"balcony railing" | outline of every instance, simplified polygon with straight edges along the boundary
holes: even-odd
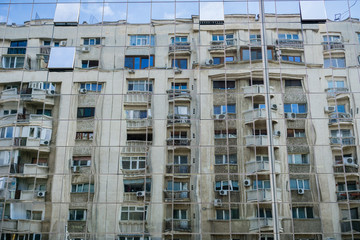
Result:
[[[178,191],[164,190],[164,198],[170,200],[180,201],[189,200],[190,197],[189,196],[190,191]]]
[[[353,121],[352,116],[351,114],[347,113],[337,113],[333,114],[330,114],[329,117],[329,124],[344,123],[351,123]]]
[[[355,137],[351,136],[347,137],[330,137],[330,144],[333,145],[354,145],[355,143]]]
[[[51,128],[52,126],[52,117],[40,114],[23,114],[17,113],[19,114],[12,114],[4,116],[0,120],[2,124],[9,124],[20,123],[18,124],[24,123],[29,124],[27,123],[34,124],[38,124],[45,127]]]
[[[150,119],[127,119],[126,121],[127,127],[128,129],[135,128],[144,128],[151,127],[152,125],[152,120]]]
[[[247,201],[257,201],[262,202],[267,201],[271,201],[272,199],[271,189],[255,189],[253,190],[248,190],[246,191],[247,195]],[[277,189],[276,193],[277,201],[281,201],[281,189]]]
[[[271,218],[260,218],[254,217],[249,219],[250,225],[250,231],[256,231],[268,229],[271,230],[273,227],[273,219]],[[280,222],[279,223],[280,225]]]
[[[325,89],[328,98],[330,97],[334,97],[340,94],[348,93],[349,92],[348,88],[342,87],[338,87],[336,88],[329,88]]]
[[[211,50],[220,50],[222,49],[236,46],[236,39],[227,39],[223,41],[211,41],[210,51]]]
[[[170,174],[174,173],[177,174],[186,174],[190,173],[191,169],[191,165],[189,164],[169,164],[167,165],[166,166],[166,172]]]
[[[246,145],[249,146],[268,146],[269,144],[268,140],[268,136],[266,135],[250,135],[245,137]],[[273,144],[275,145],[279,145],[279,137],[277,136],[273,136]]]
[[[124,96],[124,102],[130,104],[148,104],[151,100],[151,92],[129,92],[125,95]]]
[[[341,42],[322,42],[323,48],[324,51],[337,50],[344,50],[344,44]]]
[[[268,161],[251,161],[245,163],[246,173],[253,173],[270,171],[270,165]],[[276,173],[280,173],[280,161],[275,161],[275,171]]]
[[[168,231],[191,231],[191,221],[189,220],[182,220],[170,219],[166,219],[165,222],[165,230]]]
[[[267,114],[266,109],[251,109],[243,112],[244,116],[245,123],[246,122],[250,122],[258,120],[266,120],[267,116]],[[273,109],[271,112],[272,118],[276,118],[276,113]]]
[[[124,146],[122,152],[125,153],[146,153],[151,145],[152,145],[152,142],[150,141],[144,141],[133,140],[125,142],[127,143],[125,147]]]
[[[289,48],[300,48],[298,49],[304,48],[304,45],[302,40],[285,39],[279,39],[275,42],[280,46],[278,47]]]
[[[179,43],[170,44],[169,47],[169,52],[182,51],[190,51],[191,49],[190,43],[188,42],[177,42]]]
[[[25,175],[33,175],[37,177],[38,178],[47,178],[48,176],[48,170],[49,170],[48,166],[33,164],[24,164],[22,173]]]
[[[191,99],[190,90],[186,89],[169,89],[171,90],[167,90],[168,98],[169,100],[178,99],[184,99],[184,98],[189,100]]]
[[[7,89],[2,91],[1,94],[0,100],[1,98],[1,100],[14,99],[18,99],[19,97],[19,93],[17,88],[10,88],[12,89]]]
[[[352,219],[350,220],[342,220],[340,221],[341,227],[341,232],[345,233],[348,232],[354,231],[356,232],[360,232],[360,219]]]
[[[249,86],[243,87],[244,91],[245,96],[247,94],[266,94],[266,90],[264,85],[251,85],[253,86]],[[273,93],[274,92],[274,88],[270,86],[270,93]]]
[[[168,138],[167,141],[167,145],[170,146],[189,146],[191,141],[191,139],[185,138]]]
[[[250,45],[253,46],[260,46],[261,44],[261,38],[252,38],[254,39],[250,39]]]
[[[347,191],[341,191],[336,193],[337,197],[337,201],[342,201],[347,200],[352,201],[356,201],[360,200],[360,189],[356,190],[350,190],[346,192]]]
[[[172,114],[168,115],[168,119],[167,123],[170,124],[189,124],[191,123],[190,119],[190,115],[186,114],[177,114],[171,115]]]
[[[355,163],[353,164],[334,164],[333,169],[334,167],[334,173],[358,173],[358,170],[359,166]]]

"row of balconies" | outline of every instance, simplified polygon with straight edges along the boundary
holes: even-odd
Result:
[[[54,105],[54,99],[53,97],[56,93],[53,91],[44,90],[44,89],[27,88],[19,90],[16,88],[10,88],[12,89],[3,90],[1,93],[0,99],[0,103],[12,101],[16,101],[20,100],[27,101],[43,103],[50,105]]]

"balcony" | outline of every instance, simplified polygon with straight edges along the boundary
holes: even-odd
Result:
[[[191,139],[185,138],[169,138],[165,141],[167,141],[167,145],[170,146],[189,146],[191,141]]]
[[[323,50],[324,51],[343,50],[344,50],[344,44],[341,42],[322,42]]]
[[[152,96],[151,92],[129,92],[125,95],[124,96],[124,103],[128,105],[148,105],[151,101],[151,96]]]
[[[184,231],[186,232],[191,231],[191,221],[189,220],[184,220],[170,219],[166,219],[165,222],[165,231]]]
[[[285,39],[278,39],[277,38],[276,43],[279,47],[280,48],[288,48],[303,49],[304,47],[303,41],[301,40]]]
[[[50,93],[50,95],[47,90],[42,89],[28,88],[24,88],[26,89],[21,89],[20,96],[21,100],[26,101],[43,103],[51,105],[54,105],[54,99],[48,97],[53,96],[54,93]]]
[[[345,97],[347,97],[349,92],[348,88],[342,87],[338,87],[336,88],[329,88],[325,89],[325,90],[327,94],[327,98],[335,98],[339,99]]]
[[[40,198],[38,198],[37,195],[38,191],[30,190],[21,190],[20,193],[20,200],[30,201],[34,201],[36,198],[36,200],[40,200],[44,201],[46,199],[42,197]]]
[[[236,45],[237,39],[227,39],[224,41],[211,41],[209,51],[211,52],[215,52],[219,50],[222,51],[225,49],[228,50],[236,50]]]
[[[150,119],[127,119],[126,122],[127,129],[134,129],[151,128],[152,126],[152,120]]]
[[[333,146],[341,145],[346,146],[351,146],[355,145],[355,137],[351,136],[347,137],[330,137],[330,144]]]
[[[8,141],[8,144],[4,143],[9,146],[12,145],[14,146],[17,147],[27,148],[31,150],[35,150],[46,151],[46,152],[50,151],[50,146],[49,148],[50,142],[51,141],[47,141],[41,140],[37,138],[19,137],[15,137],[13,141],[12,143],[12,140],[13,139],[6,139],[2,141]]]
[[[360,199],[360,189],[356,189],[358,190],[350,190],[346,192],[347,191],[342,191],[336,192],[337,197],[337,201],[347,201],[345,200],[354,201],[359,201]]]
[[[334,164],[333,166],[335,175],[336,174],[353,173],[358,173],[358,169],[359,167],[358,165],[354,163],[355,164]]]
[[[150,141],[146,141],[133,140],[129,141],[126,141],[126,145],[122,150],[123,153],[146,153],[149,149],[149,148],[152,144],[152,142]]]
[[[348,113],[337,113],[333,114],[330,114],[329,117],[329,125],[336,124],[343,124],[352,123],[353,121],[352,115]]]
[[[168,95],[168,99],[170,100],[189,101],[191,100],[190,90],[186,89],[171,89],[166,91]]]
[[[170,44],[169,47],[169,55],[175,53],[177,55],[185,54],[189,54],[191,53],[191,49],[190,42],[176,42],[178,43]]]
[[[266,135],[250,135],[245,137],[246,146],[249,147],[266,147],[269,145],[268,136]],[[273,136],[273,145],[279,145],[279,136]]]
[[[253,86],[249,86],[243,87],[244,93],[244,97],[253,97],[257,95],[261,95],[261,96],[267,93],[264,85],[251,85]],[[270,86],[270,97],[273,97],[274,88]]]
[[[13,114],[4,116],[0,119],[1,121],[1,125],[5,125],[14,124],[21,125],[28,124],[33,126],[35,125],[39,125],[45,127],[51,128],[52,126],[52,117],[40,114],[22,114],[18,113],[20,114]]]
[[[169,164],[167,165],[166,166],[166,173],[171,174],[180,174],[178,175],[185,174],[190,174],[191,170],[191,165],[189,164]]]
[[[261,46],[261,38],[253,38],[251,39],[250,40],[250,46]]]
[[[272,231],[273,229],[273,219],[271,218],[260,218],[254,217],[248,219],[250,223],[250,231]],[[279,228],[282,233],[281,221],[279,221]]]
[[[40,220],[29,220],[25,219],[17,220],[8,220],[4,219],[6,220],[0,221],[0,228],[12,231],[25,232],[31,232],[40,233],[41,231],[42,221]]]
[[[137,192],[124,192],[124,197],[123,201],[128,202],[134,202],[139,201],[143,202],[146,201],[150,201],[151,197],[151,196],[150,192],[146,192],[145,190],[145,196],[139,196],[138,197]]]
[[[40,49],[40,54],[46,55],[50,55],[51,49],[51,47],[45,46],[41,46]]]
[[[352,232],[352,231],[356,232],[360,232],[360,219],[352,219],[350,220],[341,220],[340,222],[341,228],[341,232],[344,233]]]
[[[247,123],[251,123],[255,121],[264,120],[268,119],[267,118],[267,113],[266,109],[251,109],[243,112],[245,122]],[[275,119],[276,117],[276,112],[275,110],[271,110],[271,115],[272,119]]]
[[[189,125],[191,124],[190,115],[186,114],[173,114],[175,115],[169,114],[167,118],[169,119],[167,121],[168,125],[174,125],[172,124],[179,125]]]
[[[271,189],[255,189],[253,190],[248,190],[246,191],[247,201],[250,202],[256,201],[259,202],[268,202],[272,201],[272,198]],[[281,193],[282,193],[281,189],[277,189],[276,193],[276,197],[277,197],[276,201],[281,201]]]
[[[21,172],[21,169],[20,172],[22,173],[26,176],[40,178],[48,178],[49,168],[48,166],[33,164],[24,164]]]
[[[268,173],[270,170],[270,165],[268,161],[251,161],[245,163],[246,172],[247,174],[252,173],[259,173],[263,172]],[[274,168],[275,173],[280,173],[281,171],[281,166],[280,161],[275,161],[275,170]]]
[[[10,88],[12,89],[3,90],[1,93],[0,100],[1,102],[12,101],[16,101],[18,100],[20,96],[19,95],[18,89],[16,88]]]
[[[122,221],[120,219],[119,226],[120,232],[129,233],[137,233],[137,234],[146,232],[148,231],[147,227],[147,223],[148,222],[139,220],[139,221],[132,220]]]
[[[190,191],[178,191],[164,190],[164,197],[166,201],[189,201],[190,199]]]

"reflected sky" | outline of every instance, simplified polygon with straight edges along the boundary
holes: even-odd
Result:
[[[199,15],[199,2],[195,1],[182,1],[160,0],[153,1],[135,0],[124,1],[114,0],[107,0],[105,3],[100,0],[82,0],[80,10],[80,23],[86,22],[92,24],[104,21],[111,21],[126,20],[130,23],[149,23],[151,19],[191,18],[191,15]],[[0,22],[6,22],[9,24],[15,23],[20,26],[26,21],[33,19],[37,19],[54,18],[56,3],[68,3],[81,2],[76,0],[12,0],[9,6],[9,0],[2,0],[0,4]],[[339,1],[333,0],[325,0],[325,3],[328,19],[333,20],[346,20],[350,16],[354,18],[360,18],[360,0]],[[248,1],[230,1],[228,0],[224,2],[224,14],[259,14],[259,4],[256,0]],[[299,14],[299,1],[293,0],[269,1],[265,2],[265,13],[290,14]]]

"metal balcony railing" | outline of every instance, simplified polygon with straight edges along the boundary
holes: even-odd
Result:
[[[337,50],[344,50],[344,44],[341,42],[322,42],[323,48],[324,51]]]
[[[169,47],[169,52],[182,51],[191,51],[191,47],[189,42],[177,42],[179,43],[170,44]]]
[[[304,45],[302,40],[285,39],[277,39],[276,42],[278,46],[279,44],[279,47],[290,48],[304,48]]]
[[[347,191],[342,191],[336,192],[337,197],[337,201],[343,201],[345,200],[356,201],[360,200],[360,189],[356,190],[350,190],[346,192]]]
[[[166,167],[166,172],[170,174],[174,173],[177,174],[186,174],[190,173],[191,167],[191,165],[189,164],[168,164]]]

